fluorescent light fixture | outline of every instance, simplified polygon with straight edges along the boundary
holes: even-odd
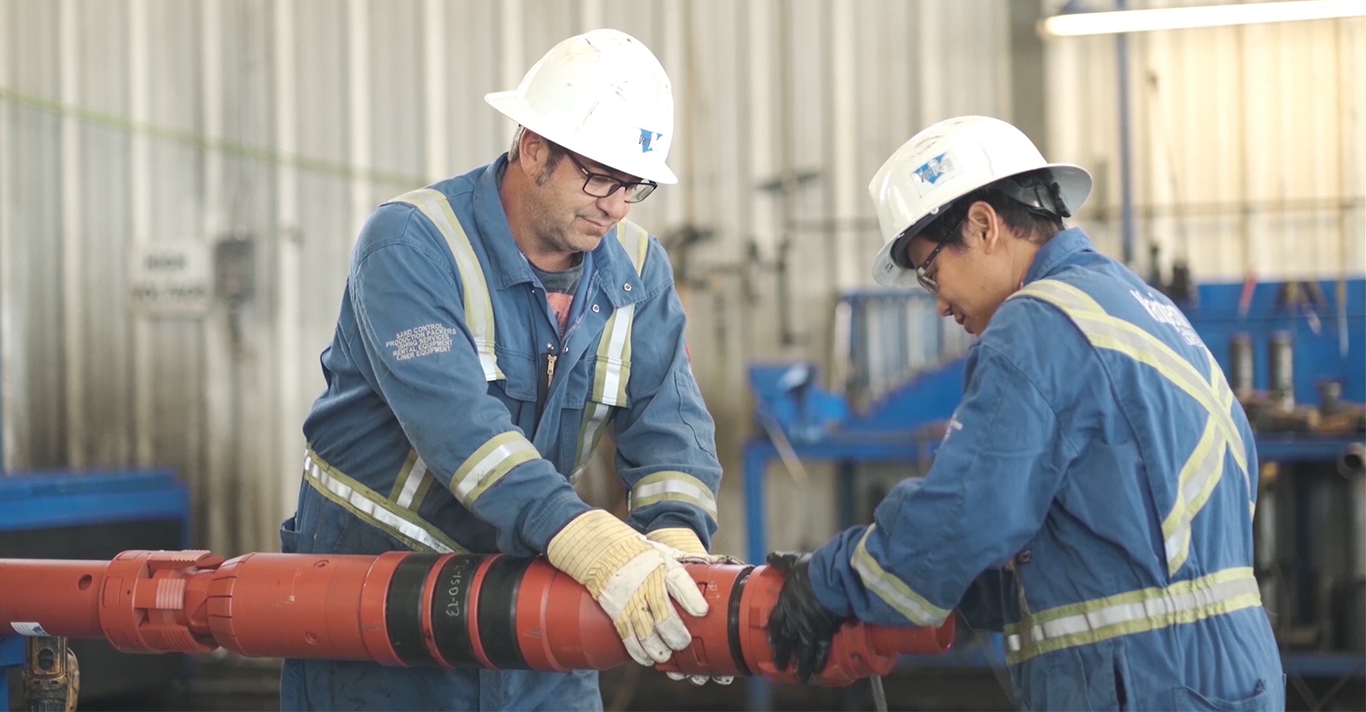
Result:
[[[1222,5],[1156,8],[1121,11],[1072,13],[1049,17],[1039,22],[1038,33],[1045,38],[1054,37],[1122,33],[1326,19],[1366,16],[1366,0],[1287,0],[1272,2],[1249,2]]]

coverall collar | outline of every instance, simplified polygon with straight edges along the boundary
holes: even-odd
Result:
[[[512,235],[500,198],[500,178],[508,163],[507,152],[486,167],[476,183],[473,196],[473,212],[496,275],[496,284],[501,289],[535,281],[529,262],[519,249]],[[636,273],[631,259],[615,236],[610,232],[591,253],[591,261],[586,262],[583,280],[596,279],[605,280],[604,290],[615,308],[633,303],[645,297],[643,285]],[[631,284],[631,289],[623,289],[626,284]]]
[[[1046,277],[1056,271],[1061,264],[1074,254],[1084,251],[1095,251],[1094,244],[1080,228],[1070,228],[1057,233],[1039,249],[1028,271],[1024,281],[1027,284]]]

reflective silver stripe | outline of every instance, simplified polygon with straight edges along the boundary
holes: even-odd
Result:
[[[1182,471],[1179,480],[1179,490],[1171,511],[1162,524],[1169,575],[1175,575],[1188,558],[1191,535],[1191,521],[1207,501],[1222,476],[1224,459],[1227,452],[1226,440],[1219,434],[1211,418],[1203,434]]]
[[[1152,334],[1128,322],[1109,315],[1087,294],[1074,286],[1055,280],[1038,280],[1015,293],[1011,298],[1029,296],[1049,302],[1064,312],[1095,346],[1120,352],[1152,367],[1202,405],[1216,419],[1225,436],[1232,445],[1232,453],[1240,468],[1246,470],[1243,440],[1226,408],[1219,407],[1210,384],[1223,381],[1222,372],[1214,368],[1208,380],[1189,362]]]
[[[585,406],[585,411],[580,430],[571,482],[576,484],[581,477],[598,443],[603,432],[603,428],[612,412],[608,404],[590,401]]]
[[[1207,359],[1209,373],[1208,380],[1190,363],[1163,342],[1139,327],[1107,314],[1095,300],[1077,287],[1055,280],[1038,280],[1012,295],[1034,297],[1054,305],[1066,314],[1095,347],[1116,351],[1152,368],[1203,406],[1208,415],[1206,426],[1198,443],[1179,471],[1175,497],[1170,511],[1163,519],[1164,550],[1169,575],[1175,575],[1188,560],[1191,522],[1207,501],[1222,477],[1224,456],[1230,453],[1243,476],[1250,501],[1252,493],[1242,437],[1231,417],[1232,394],[1217,362],[1206,348],[1201,348]]]
[[[599,344],[594,383],[591,400],[613,406],[624,407],[628,405],[627,393],[631,364],[631,337],[633,322],[634,308],[633,304],[616,309],[608,320]],[[632,260],[638,275],[642,272],[645,258],[649,248],[649,235],[643,228],[623,219],[613,232]]]
[[[676,471],[659,471],[643,477],[631,490],[628,507],[632,512],[664,501],[675,501],[698,506],[709,514],[714,520],[717,516],[717,508],[713,492],[702,481],[691,475]]]
[[[644,228],[628,220],[622,220],[618,225],[617,236],[619,240],[631,259],[637,275],[642,274],[645,261],[649,248],[649,234]]]
[[[1235,398],[1222,369],[1211,352],[1206,349],[1210,372],[1210,381],[1215,391],[1216,403],[1222,412],[1232,412]],[[1246,490],[1251,498],[1254,492],[1246,462],[1245,452],[1240,437],[1236,442],[1238,450],[1232,453],[1239,464],[1244,481]],[[1234,445],[1228,445],[1232,452]]]
[[[853,567],[867,589],[911,622],[923,626],[937,626],[947,618],[950,611],[933,605],[903,581],[885,570],[866,549],[866,541],[877,525],[870,525],[859,542],[852,558]]]
[[[1149,588],[1048,610],[1026,618],[1021,623],[1006,627],[1009,664],[1016,664],[1039,654],[1186,623],[1261,605],[1259,588],[1251,568],[1240,567],[1223,570],[1194,580],[1178,582],[1164,588]]]
[[[451,480],[451,491],[468,509],[490,487],[517,465],[541,457],[535,446],[519,432],[508,431],[493,437],[466,459]]]
[[[418,208],[443,235],[454,257],[463,288],[466,325],[471,332],[486,381],[493,381],[506,378],[497,366],[495,350],[495,320],[491,299],[483,271],[467,235],[444,194],[433,189],[423,188],[395,197],[392,202],[403,202]]]
[[[418,457],[402,482],[402,487],[395,501],[398,506],[404,509],[413,509],[413,504],[420,487],[423,483],[427,476],[427,467],[425,461]]]
[[[358,518],[403,542],[414,550],[444,553],[465,551],[448,536],[412,512],[399,509],[379,494],[326,464],[310,450],[305,452],[304,473],[306,481],[323,496],[346,509]]]
[[[630,374],[630,337],[633,319],[634,305],[626,305],[616,310],[609,319],[599,346],[592,400],[612,406],[624,406],[628,405],[626,389]]]

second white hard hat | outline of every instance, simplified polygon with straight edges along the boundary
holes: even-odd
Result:
[[[1005,178],[1041,169],[1048,169],[1067,211],[1075,213],[1085,201],[1092,187],[1092,178],[1086,170],[1076,165],[1046,162],[1036,146],[1015,126],[995,118],[976,116],[964,116],[941,121],[921,131],[900,147],[878,170],[869,185],[869,191],[875,204],[884,244],[874,263],[873,276],[878,283],[890,286],[910,286],[916,283],[914,272],[897,266],[890,252],[900,236],[912,228],[922,229],[955,200],[973,191]]]
[[[490,105],[520,125],[572,151],[617,170],[662,184],[676,184],[677,178],[665,163],[673,137],[673,99],[668,75],[652,52],[634,37],[613,29],[599,29],[567,39],[554,46],[530,69],[515,90],[486,94],[485,99]]]

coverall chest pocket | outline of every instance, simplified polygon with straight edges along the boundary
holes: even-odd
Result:
[[[535,428],[538,371],[536,357],[520,352],[500,350],[497,353],[498,366],[507,378],[488,383],[488,393],[500,400],[507,409],[513,423],[527,433],[533,432]]]

